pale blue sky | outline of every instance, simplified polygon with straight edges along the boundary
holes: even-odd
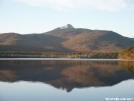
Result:
[[[134,37],[134,0],[0,0],[0,33],[10,32],[14,32],[22,34],[35,33],[40,33],[49,31],[57,27],[59,27],[65,25],[69,23],[73,25],[76,28],[86,28],[90,29],[111,30],[116,32],[124,36],[130,37]]]

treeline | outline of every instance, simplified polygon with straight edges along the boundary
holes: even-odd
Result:
[[[90,53],[90,58],[109,58],[112,59],[110,58],[114,59],[118,58],[118,53],[92,53],[91,55]]]
[[[0,51],[0,58],[111,58],[115,59],[113,58],[118,58],[118,53],[101,53],[85,52],[41,52],[25,51]]]
[[[119,58],[122,59],[130,59],[130,60],[134,59],[134,47],[130,47],[124,50],[119,53]]]

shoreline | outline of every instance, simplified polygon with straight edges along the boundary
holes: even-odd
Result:
[[[5,60],[58,60],[62,61],[65,60],[69,60],[74,61],[72,60],[76,61],[78,60],[85,61],[134,61],[134,60],[120,59],[108,59],[104,58],[106,59],[102,58],[0,58],[0,61]]]

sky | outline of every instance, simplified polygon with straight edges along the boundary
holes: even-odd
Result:
[[[102,30],[110,30],[118,33],[126,37],[134,37],[134,0],[0,0],[0,33],[2,33],[13,32],[22,34],[39,33],[46,32],[65,25],[67,24],[71,24],[72,25],[76,28],[85,28],[95,30],[95,29]]]

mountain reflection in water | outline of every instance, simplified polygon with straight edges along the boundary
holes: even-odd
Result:
[[[7,82],[27,81],[38,82],[42,82],[48,84],[49,84],[55,87],[63,90],[68,92],[72,91],[73,88],[90,87],[92,86],[96,87],[105,86],[111,86],[121,82],[125,80],[132,79],[134,78],[134,62],[130,61],[83,61],[57,61],[59,60],[55,61],[50,60],[48,61],[44,60],[40,61],[22,61],[13,60],[9,61],[0,61],[0,81]]]

